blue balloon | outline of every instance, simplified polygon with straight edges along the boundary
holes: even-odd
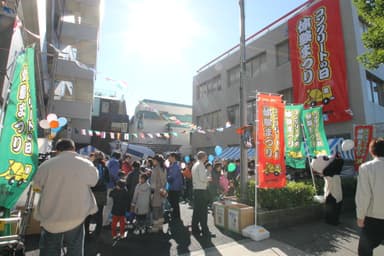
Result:
[[[60,117],[59,119],[58,117],[59,127],[62,127],[66,125],[67,123],[67,119],[64,117]]]
[[[221,147],[217,145],[215,148],[215,150],[216,156],[220,156],[222,152],[222,147]]]
[[[209,155],[208,157],[208,161],[211,163],[212,163],[215,157],[213,155]]]
[[[185,163],[189,163],[190,161],[190,157],[191,156],[187,155],[184,157]]]
[[[55,128],[51,128],[51,132],[56,133],[60,131],[62,127],[59,127]]]

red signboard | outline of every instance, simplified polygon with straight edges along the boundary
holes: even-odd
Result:
[[[325,123],[330,123],[346,121],[352,119],[352,113],[350,109],[347,87],[344,43],[341,19],[340,13],[339,0],[323,0],[302,11],[288,21],[290,53],[293,86],[294,102],[309,107],[323,105],[323,117]]]
[[[284,104],[282,101],[281,96],[262,94],[258,94],[257,102],[258,124],[257,130],[258,174],[258,184],[259,188],[283,188],[286,184],[286,172],[284,156],[284,150],[285,146],[284,137]]]

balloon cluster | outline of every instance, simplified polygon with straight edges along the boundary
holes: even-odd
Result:
[[[44,129],[51,129],[51,133],[50,137],[53,138],[55,137],[56,133],[60,131],[60,129],[66,125],[67,123],[67,119],[64,117],[60,117],[58,118],[56,114],[52,113],[51,113],[47,115],[46,119],[40,120],[39,123],[40,127]]]

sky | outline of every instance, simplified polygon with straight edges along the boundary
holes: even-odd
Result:
[[[135,108],[139,101],[145,99],[192,105],[192,90],[193,78],[197,73],[198,69],[240,42],[240,11],[238,0],[104,0],[104,11],[100,33],[96,83],[95,92],[102,92],[106,95],[114,95],[126,99],[128,115],[132,117]],[[246,37],[250,36],[307,0],[245,0],[245,33]]]

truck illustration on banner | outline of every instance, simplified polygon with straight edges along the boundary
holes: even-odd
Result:
[[[9,185],[17,184],[17,186],[19,186],[25,182],[27,182],[28,178],[31,173],[32,169],[32,165],[28,164],[27,163],[24,167],[23,163],[17,162],[14,161],[16,160],[9,160],[9,166],[5,172],[1,173],[0,174],[0,178],[4,177],[8,182]]]
[[[326,85],[321,88],[322,89],[316,88],[315,88],[307,90],[307,98],[305,102],[303,103],[313,107],[319,104],[323,104],[325,105],[329,103],[330,101],[335,99],[335,97],[333,95],[332,90],[330,85]]]

